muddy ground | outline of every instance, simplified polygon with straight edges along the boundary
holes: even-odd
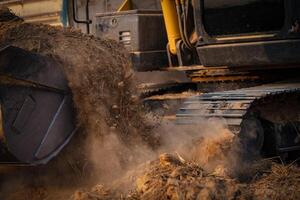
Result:
[[[154,115],[145,108],[138,96],[134,73],[131,68],[127,53],[121,45],[113,41],[85,35],[76,30],[37,24],[28,24],[5,9],[0,8],[0,48],[9,45],[15,46],[47,56],[64,66],[64,70],[73,94],[73,99],[77,113],[77,125],[79,130],[71,142],[58,157],[45,166],[28,167],[0,166],[0,199],[15,200],[23,199],[27,200],[61,200],[65,199],[80,200],[119,199],[300,199],[300,170],[295,163],[284,165],[274,159],[260,159],[245,163],[239,156],[239,147],[232,145],[234,138],[222,121],[210,121],[191,127],[179,127],[175,125],[171,121],[163,120],[158,116]]]

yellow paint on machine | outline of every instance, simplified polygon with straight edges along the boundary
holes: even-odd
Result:
[[[25,0],[27,1],[21,0],[9,0],[5,1],[0,1],[0,5],[5,6],[6,6],[12,10],[15,14],[23,18],[27,22],[39,23],[43,23],[53,25],[62,25],[60,18],[60,14],[62,9],[62,0]]]
[[[161,5],[167,33],[169,44],[170,52],[175,55],[176,55],[177,50],[176,49],[176,43],[181,37],[180,35],[179,24],[176,9],[176,4],[175,0],[161,0]]]
[[[119,12],[124,11],[131,10],[132,6],[132,4],[131,0],[125,0],[120,7],[119,7],[117,11]]]

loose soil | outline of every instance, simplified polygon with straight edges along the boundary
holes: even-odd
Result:
[[[300,191],[298,186],[300,175],[300,169],[292,165],[286,166],[268,161],[256,163],[255,170],[252,169],[253,176],[251,181],[246,182],[240,181],[235,178],[229,177],[217,170],[213,173],[209,173],[202,168],[199,164],[191,162],[186,162],[176,155],[166,154],[162,154],[158,159],[148,164],[144,173],[137,178],[134,190],[124,194],[119,192],[120,190],[113,185],[107,188],[102,185],[97,185],[88,191],[80,190],[74,193],[72,197],[73,200],[116,199],[130,199],[128,200],[139,199],[147,200],[154,199],[169,199],[173,200],[188,199],[207,199],[211,200],[216,199],[233,199],[237,200],[256,199],[271,199],[299,199]]]
[[[206,125],[206,129],[215,129],[219,132],[215,137],[201,137],[197,135],[191,138],[183,134],[175,140],[175,148],[165,147],[164,141],[168,141],[164,136],[174,134],[170,129],[161,129],[164,124],[158,125],[156,118],[146,112],[138,97],[137,89],[128,56],[123,46],[114,41],[97,38],[83,34],[76,30],[37,24],[28,24],[4,8],[0,8],[0,48],[11,45],[54,59],[64,67],[64,71],[73,95],[73,99],[77,114],[77,125],[79,129],[75,137],[63,152],[46,166],[28,167],[0,167],[0,199],[16,200],[21,199],[42,199],[46,200],[53,199],[91,200],[110,199],[285,199],[300,199],[300,169],[295,164],[285,165],[274,163],[270,160],[262,160],[250,163],[241,163],[236,152],[230,147],[233,137],[223,126]],[[204,124],[203,127],[188,127],[194,131],[205,129]],[[174,125],[177,132],[185,132]]]

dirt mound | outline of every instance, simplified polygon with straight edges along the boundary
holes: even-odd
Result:
[[[136,143],[154,146],[157,140],[148,133],[151,127],[145,117],[138,95],[128,54],[123,45],[111,40],[107,40],[84,34],[79,31],[70,28],[54,27],[46,25],[26,23],[21,19],[13,14],[6,8],[0,8],[0,49],[8,45],[14,46],[55,59],[63,68],[73,95],[73,100],[76,108],[78,131],[67,147],[63,151],[55,162],[51,162],[47,167],[37,167],[35,171],[37,187],[49,184],[59,185],[63,182],[70,184],[77,183],[79,179],[86,176],[91,177],[97,176],[96,172],[92,170],[94,161],[102,160],[100,169],[108,176],[117,165],[121,170],[132,156],[132,149]],[[31,184],[26,172],[18,176],[3,177],[3,181],[0,185],[0,189],[7,182],[22,182],[19,184],[28,184],[29,189]],[[107,147],[101,154],[96,154],[97,147]],[[107,146],[112,142],[112,137],[115,142],[115,150]],[[53,173],[54,175],[49,177],[50,168],[56,168]],[[105,164],[106,158],[111,158],[111,163]],[[5,193],[1,191],[0,199]],[[71,174],[76,174],[73,178]],[[16,185],[19,183],[11,183]]]
[[[295,199],[300,199],[300,190],[299,186],[300,182],[300,168],[293,165],[285,166],[278,164],[273,164],[271,168],[267,171],[265,173],[261,178],[255,181],[251,185],[251,189],[256,199],[290,199],[288,200]]]
[[[89,191],[77,191],[72,198],[74,200],[123,199],[135,200],[168,199],[174,200],[185,199],[231,199],[237,200],[252,199],[256,200],[267,199],[299,199],[300,192],[298,186],[300,182],[300,169],[295,166],[284,166],[279,164],[268,162],[268,165],[262,161],[251,166],[256,172],[252,180],[246,182],[242,182],[234,178],[229,177],[216,171],[212,173],[207,172],[196,163],[183,161],[180,157],[168,154],[162,154],[158,159],[148,164],[144,169],[144,174],[140,175],[136,180],[136,185],[135,189],[125,193],[120,192],[119,188],[112,186],[106,187],[102,185],[98,185]]]
[[[123,139],[130,141],[140,135],[137,131],[146,127],[142,116],[139,111],[140,107],[136,102],[136,89],[132,77],[132,72],[127,53],[122,45],[112,40],[106,40],[83,34],[76,30],[39,24],[29,24],[24,22],[5,9],[0,9],[0,47],[11,45],[54,58],[63,65],[70,86],[77,111],[78,124],[87,132],[96,132],[100,135],[106,135],[109,129],[114,129],[119,135]],[[128,139],[131,134],[132,138]]]
[[[55,170],[53,175],[49,175],[49,169],[54,166],[58,167],[54,161],[45,167],[35,167],[28,176],[28,169],[17,170],[19,174],[13,173],[9,176],[0,172],[0,198],[11,199],[67,199],[69,192],[59,197],[49,197],[49,193],[58,193],[58,189],[65,191],[70,190],[72,195],[74,188],[90,188],[93,183],[73,185],[80,182],[75,178],[70,181],[70,173],[74,173],[80,178],[86,175],[97,177],[94,181],[101,183],[90,189],[81,189],[73,194],[72,200],[125,199],[250,199],[300,199],[300,191],[298,187],[300,181],[300,169],[293,166],[284,166],[276,164],[264,163],[247,167],[240,165],[230,147],[233,139],[232,135],[227,133],[224,128],[217,126],[207,126],[207,129],[215,129],[219,133],[207,138],[199,138],[199,130],[203,130],[206,126],[200,128],[194,127],[189,127],[198,133],[193,136],[184,133],[179,137],[175,137],[175,132],[184,132],[175,127],[176,131],[165,130],[170,132],[169,140],[174,139],[171,146],[176,148],[165,148],[171,152],[178,151],[177,155],[163,154],[154,161],[145,163],[145,160],[151,160],[158,151],[150,151],[157,146],[159,137],[152,134],[152,126],[144,115],[143,108],[138,100],[133,75],[127,54],[123,46],[113,41],[86,35],[75,30],[38,24],[31,24],[25,23],[6,9],[0,8],[0,48],[9,45],[15,46],[53,58],[64,66],[64,70],[73,94],[73,98],[77,112],[79,131],[71,144],[71,148],[67,148],[59,157],[67,164],[59,167],[59,171]],[[241,167],[240,173],[249,178],[240,180],[229,171]],[[95,168],[89,166],[85,159],[91,159],[95,164],[99,165],[100,179]],[[70,162],[70,156],[81,163]],[[65,189],[65,185],[72,187]],[[212,135],[210,130],[206,133]],[[179,149],[178,144],[183,144]]]
[[[133,73],[127,52],[121,44],[111,40],[106,40],[83,34],[80,32],[72,29],[45,25],[24,23],[21,19],[15,16],[6,9],[0,9],[0,48],[9,45],[15,46],[53,58],[58,62],[62,64],[72,92],[77,114],[77,120],[81,135],[92,133],[101,142],[103,135],[116,134],[124,143],[149,142],[155,142],[148,133],[149,126],[146,121],[142,111],[142,107],[137,97],[137,90],[133,78]]]
[[[216,176],[212,174],[209,174],[203,170],[200,166],[194,163],[189,163],[168,154],[162,154],[159,159],[159,163],[157,160],[144,175],[137,180],[137,191],[140,195],[140,199],[211,199],[239,199],[240,187],[234,180]]]
[[[115,190],[108,190],[101,186],[101,190],[98,192],[95,188],[88,192],[77,192],[73,197],[74,200],[79,200],[104,199],[108,194],[111,199],[150,199],[170,199],[174,200],[181,199],[243,199],[245,192],[245,185],[239,184],[233,179],[223,177],[208,173],[198,165],[194,163],[190,163],[183,160],[179,157],[168,154],[162,154],[159,159],[150,163],[145,173],[136,180],[136,190],[124,195],[118,194],[117,196]]]

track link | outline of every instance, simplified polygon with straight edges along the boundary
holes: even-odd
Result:
[[[296,96],[300,96],[300,81],[287,82],[268,84],[242,89],[233,90],[221,92],[216,92],[208,93],[188,98],[183,104],[183,105],[176,114],[176,123],[182,125],[188,125],[195,124],[201,120],[205,120],[215,118],[220,119],[224,119],[230,130],[237,135],[241,133],[243,122],[251,116],[253,111],[263,104],[264,105],[272,105],[279,97],[283,97],[291,95]],[[270,110],[274,110],[278,109],[275,107]],[[299,119],[292,119],[295,121],[299,121]],[[281,149],[286,149],[286,147],[281,147]],[[291,113],[286,113],[284,114],[288,115]],[[298,148],[292,147],[296,150]]]

